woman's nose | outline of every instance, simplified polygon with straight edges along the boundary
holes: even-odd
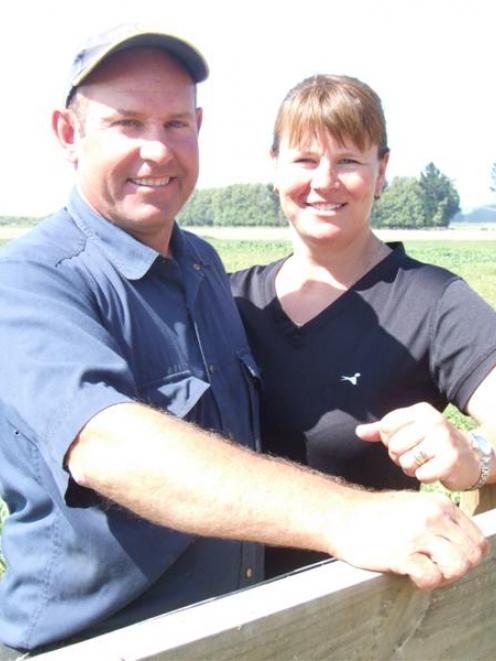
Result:
[[[339,182],[336,171],[332,165],[326,161],[322,161],[314,171],[312,179],[312,184],[315,189],[327,189],[335,186]]]

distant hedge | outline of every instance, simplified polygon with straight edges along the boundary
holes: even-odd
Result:
[[[42,217],[15,216],[0,216],[0,227],[30,227],[34,226],[39,223],[42,219]]]

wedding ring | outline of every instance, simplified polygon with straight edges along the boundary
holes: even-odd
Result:
[[[418,449],[414,456],[414,460],[416,464],[420,467],[421,466],[429,460],[429,458],[424,452],[422,449]]]

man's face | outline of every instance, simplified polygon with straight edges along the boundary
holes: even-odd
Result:
[[[118,54],[100,66],[97,70],[79,90],[72,119],[75,127],[74,152],[77,181],[83,196],[94,209],[111,222],[121,227],[143,243],[161,252],[166,250],[175,216],[190,196],[198,178],[198,133],[202,111],[195,109],[195,87],[189,75],[176,61],[160,51],[152,49],[135,49]]]

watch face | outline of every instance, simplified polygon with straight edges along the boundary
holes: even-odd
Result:
[[[490,456],[492,453],[492,447],[488,440],[484,437],[478,434],[473,433],[471,434],[472,440],[472,445],[474,449],[482,455],[486,457]]]

